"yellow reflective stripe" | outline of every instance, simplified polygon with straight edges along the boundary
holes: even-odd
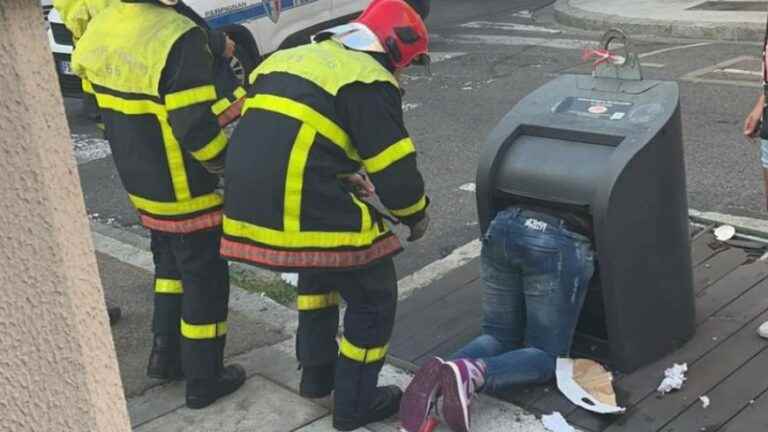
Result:
[[[161,202],[153,201],[133,195],[128,195],[134,206],[139,209],[155,215],[164,216],[171,216],[188,214],[210,209],[222,205],[223,199],[221,195],[215,193],[211,193],[182,202]]]
[[[163,139],[168,165],[176,199],[180,201],[187,200],[191,197],[182,151],[180,146],[174,135],[168,120],[165,106],[150,100],[129,100],[106,94],[96,93],[98,105],[104,109],[110,109],[128,115],[152,114],[157,115]]]
[[[227,110],[232,103],[231,101],[230,101],[226,98],[222,98],[213,104],[211,108],[212,112],[217,116]]]
[[[301,230],[300,225],[303,184],[304,173],[310,150],[315,139],[316,131],[311,128],[308,124],[303,124],[300,129],[296,137],[290,154],[287,171],[284,201],[284,211],[283,230],[289,232],[297,232]]]
[[[312,295],[299,295],[297,298],[297,309],[300,311],[305,311],[323,309],[338,305],[340,300],[339,292],[334,291],[326,294]]]
[[[330,248],[342,246],[350,246],[355,247],[370,246],[382,233],[378,228],[378,224],[374,224],[370,229],[363,232],[317,232],[313,231],[293,232],[284,232],[229,218],[225,214],[223,222],[223,228],[226,234],[255,241],[267,245],[288,248]]]
[[[249,108],[260,109],[275,112],[298,120],[311,126],[319,133],[341,148],[350,159],[356,161],[361,160],[357,150],[352,147],[350,139],[346,132],[340,127],[332,121],[309,106],[287,98],[271,95],[263,94],[259,94],[246,100],[243,107],[243,115]]]
[[[389,345],[388,344],[383,346],[371,348],[364,348],[358,347],[349,342],[346,338],[342,338],[340,348],[341,354],[354,361],[361,363],[374,363],[383,360],[387,353]]]
[[[128,115],[132,115],[153,114],[159,116],[161,125],[167,118],[167,112],[164,106],[156,102],[149,100],[135,100],[125,99],[112,95],[101,93],[96,93],[97,102],[100,107],[104,109],[108,109]]]
[[[209,101],[216,100],[216,88],[212,85],[206,85],[168,94],[165,98],[166,109],[169,111],[183,108]]]
[[[424,194],[415,204],[403,209],[391,210],[390,211],[394,216],[401,217],[405,217],[410,216],[417,213],[421,211],[427,206],[426,197]]]
[[[378,154],[370,158],[364,159],[363,163],[368,173],[372,174],[381,171],[385,169],[394,163],[415,152],[414,144],[410,138],[405,138],[391,145]]]
[[[351,197],[354,203],[360,208],[361,212],[361,234],[367,230],[372,228],[372,221],[369,208],[366,204],[360,201],[354,194],[350,194]]]
[[[180,327],[182,336],[188,339],[193,339],[197,340],[206,339],[214,339],[226,335],[228,330],[228,326],[226,321],[212,324],[195,325],[186,323],[182,318]]]
[[[92,85],[89,80],[83,79],[81,80],[81,84],[83,91],[90,94],[95,95],[95,92]]]
[[[181,280],[170,279],[158,278],[155,281],[155,292],[162,294],[183,294],[183,289]]]
[[[200,149],[192,152],[191,153],[197,160],[206,161],[213,159],[221,153],[228,144],[228,137],[221,130],[216,137],[210,142]]]
[[[241,86],[238,86],[234,91],[233,93],[236,99],[240,99],[246,96],[247,94],[246,90]]]
[[[167,161],[169,166],[170,174],[176,200],[181,201],[189,200],[191,196],[184,160],[181,147],[174,135],[171,127],[166,118],[160,118],[160,123],[166,154]]]

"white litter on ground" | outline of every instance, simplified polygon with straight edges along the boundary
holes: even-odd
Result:
[[[566,420],[563,417],[560,412],[555,411],[551,414],[542,416],[541,420],[544,426],[548,431],[555,432],[576,432],[575,428],[568,424]]]
[[[677,390],[681,389],[683,384],[687,380],[685,374],[688,370],[687,363],[681,364],[674,364],[673,367],[665,370],[665,377],[657,389],[660,393],[665,394],[670,392],[673,390]]]
[[[87,135],[79,134],[72,134],[71,137],[73,144],[75,156],[77,163],[81,164],[110,156],[111,152],[108,141],[104,139],[96,138]]]
[[[720,241],[727,241],[734,237],[736,231],[734,227],[730,225],[722,225],[714,230],[715,237]]]
[[[411,111],[420,107],[422,105],[418,103],[403,103],[402,106],[403,113]]]
[[[598,363],[588,359],[578,359],[558,358],[556,364],[556,375],[558,388],[571,402],[580,407],[590,411],[602,414],[619,414],[624,412],[625,408],[618,406],[615,394],[612,385],[613,375]]]
[[[475,192],[476,190],[476,184],[473,182],[469,182],[471,183],[466,183],[460,186],[459,189],[460,190],[470,192]]]
[[[296,273],[281,273],[281,279],[285,282],[292,286],[297,287],[298,285],[298,274]]]
[[[702,396],[699,398],[702,404],[702,408],[706,409],[710,404],[710,398],[707,396]]]

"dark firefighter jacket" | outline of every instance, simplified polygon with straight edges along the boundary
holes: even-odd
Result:
[[[365,169],[369,174],[383,203],[392,214],[408,224],[416,223],[424,217],[427,202],[422,178],[417,168],[414,146],[404,126],[398,83],[392,74],[369,54],[346,49],[335,40],[326,41],[274,53],[250,75],[251,88],[245,102],[243,116],[233,136],[227,157],[227,183],[222,254],[226,257],[274,269],[324,269],[361,267],[400,251],[402,246],[373,207],[361,201],[342,187],[341,176]]]
[[[100,109],[119,174],[133,204],[139,211],[142,223],[148,228],[172,233],[187,233],[218,226],[221,220],[222,197],[215,192],[217,177],[207,172],[201,163],[223,157],[228,140],[221,130],[210,108],[217,95],[212,83],[211,55],[204,30],[170,8],[147,3],[121,3],[103,11],[92,19],[73,52],[72,62],[75,72],[85,79],[88,90],[94,94]]]

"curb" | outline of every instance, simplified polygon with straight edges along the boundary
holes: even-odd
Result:
[[[606,31],[611,28],[617,27],[623,30],[629,35],[652,35],[665,37],[757,42],[764,38],[765,24],[749,23],[729,23],[678,21],[663,22],[665,21],[641,18],[631,18],[588,11],[571,5],[569,0],[558,0],[554,6],[554,15],[557,22],[566,26],[588,30],[599,31]]]
[[[704,225],[732,225],[736,230],[736,236],[761,241],[768,242],[768,220],[757,219],[753,218],[729,215],[713,212],[704,212],[693,209],[689,209],[689,218],[694,222]]]

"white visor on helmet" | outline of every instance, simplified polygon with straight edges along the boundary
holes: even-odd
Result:
[[[350,23],[322,31],[311,38],[313,42],[318,38],[329,35],[333,39],[338,41],[348,48],[359,51],[387,53],[376,35],[366,26],[360,23]]]

